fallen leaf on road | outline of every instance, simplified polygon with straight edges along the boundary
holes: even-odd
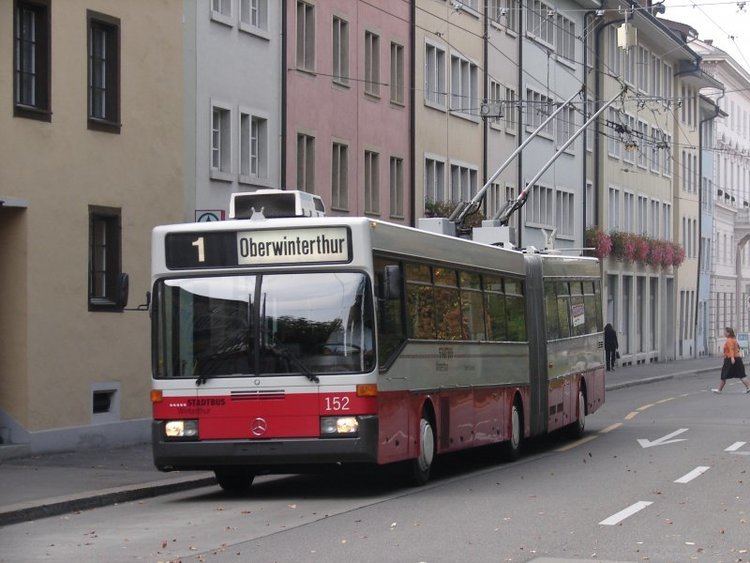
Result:
[[[287,506],[291,509],[296,509],[297,505],[295,504],[291,504]]]
[[[168,544],[169,543],[165,540],[164,540],[161,545],[162,549],[166,548],[166,547]]]

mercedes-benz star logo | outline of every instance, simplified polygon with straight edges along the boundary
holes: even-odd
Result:
[[[264,434],[267,430],[267,423],[265,419],[258,417],[253,420],[251,424],[251,431],[254,436],[260,436]]]

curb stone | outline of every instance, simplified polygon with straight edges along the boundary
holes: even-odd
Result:
[[[673,379],[679,379],[687,377],[702,375],[707,373],[716,372],[718,373],[719,369],[715,367],[705,368],[697,370],[684,371],[641,379],[621,382],[605,386],[605,391],[610,391],[663,381]]]
[[[94,508],[147,498],[213,485],[217,482],[214,477],[204,474],[200,476],[183,477],[111,488],[58,497],[47,498],[4,506],[0,507],[0,526],[12,524]]]

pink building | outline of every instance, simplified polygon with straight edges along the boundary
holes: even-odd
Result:
[[[410,3],[399,0],[380,0],[376,3],[367,3],[356,0],[286,0],[285,32],[287,37],[285,84],[286,98],[285,163],[282,167],[283,183],[288,188],[298,188],[321,195],[330,215],[366,215],[408,224],[411,218],[411,95]]]

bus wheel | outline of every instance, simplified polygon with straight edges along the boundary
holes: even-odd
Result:
[[[510,439],[502,443],[501,448],[501,457],[506,461],[515,461],[520,457],[523,432],[523,424],[521,411],[518,403],[514,402],[511,412],[511,432]]]
[[[585,431],[586,417],[586,399],[583,390],[581,389],[578,394],[578,417],[576,421],[570,425],[569,430],[571,437],[576,438],[582,437]]]
[[[254,479],[254,474],[243,468],[223,468],[213,470],[218,484],[225,492],[240,493],[249,491]]]
[[[419,453],[417,458],[410,461],[408,469],[408,478],[411,483],[418,486],[424,485],[430,479],[430,473],[435,453],[435,446],[433,425],[424,413],[420,421],[419,434]]]

